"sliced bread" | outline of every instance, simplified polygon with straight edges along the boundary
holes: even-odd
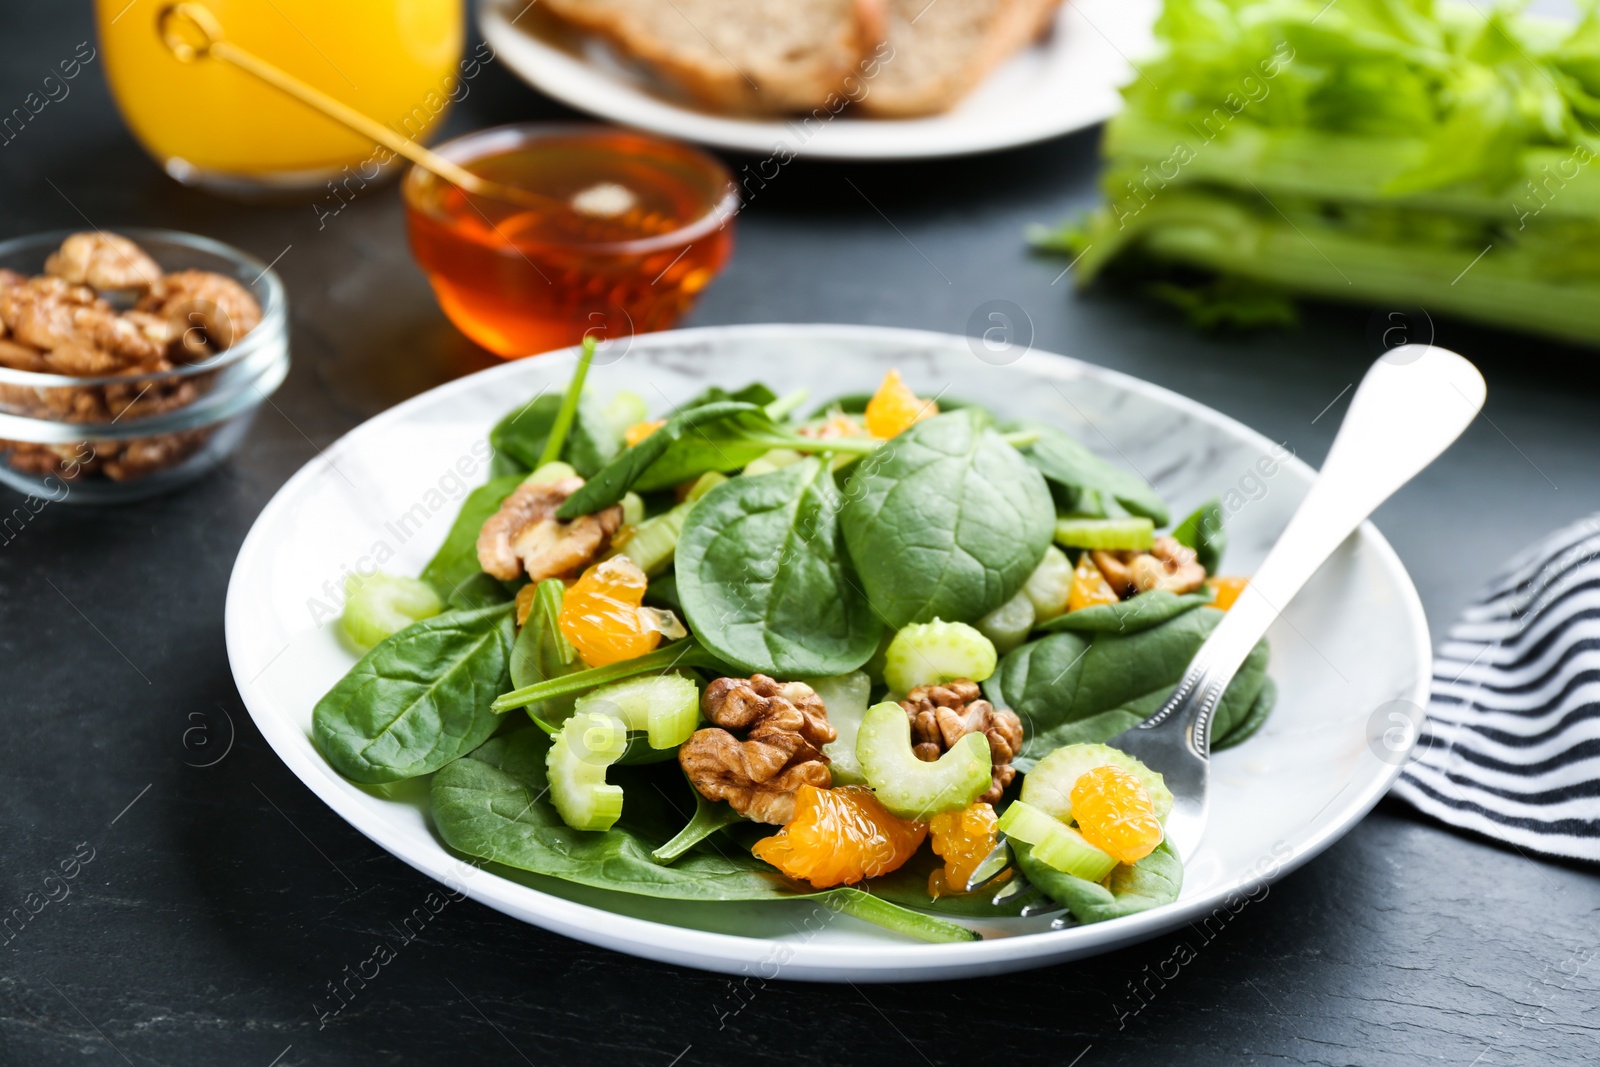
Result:
[[[888,0],[887,42],[893,52],[885,55],[858,106],[869,114],[884,117],[906,117],[943,112],[956,104],[992,69],[1038,37],[1051,21],[1062,0]]]
[[[718,110],[774,113],[804,111],[830,106],[830,98],[884,35],[883,0],[782,0],[776,3],[747,0],[544,0],[543,6],[566,21],[601,34],[706,105]]]

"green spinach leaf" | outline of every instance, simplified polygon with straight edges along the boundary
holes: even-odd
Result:
[[[659,863],[671,863],[688,851],[716,833],[731,826],[739,825],[745,819],[726,802],[709,800],[692,789],[694,796],[695,809],[689,823],[670,840],[652,852],[652,858]]]
[[[718,386],[711,386],[674,409],[672,414],[676,414],[709,404],[727,401],[736,401],[763,407],[773,402],[778,398],[778,394],[763,383],[756,382],[739,389],[730,391]]]
[[[1025,772],[1050,751],[1062,745],[1080,742],[1103,742],[1152,715],[1170,694],[1198,649],[1224,615],[1211,607],[1198,607],[1152,627],[1134,632],[1056,633],[1024,645],[1006,655],[984,687],[989,699],[1016,712],[1023,721],[1026,741],[1013,765]],[[1270,650],[1264,640],[1254,648],[1221,699],[1212,724],[1212,737],[1224,738],[1248,717],[1263,687]]]
[[[471,754],[450,764],[434,777],[431,794],[434,823],[445,842],[458,851],[512,867],[602,889],[668,899],[697,900],[813,900],[823,906],[923,940],[939,942],[971,941],[979,936],[962,926],[918,913],[851,887],[820,891],[792,881],[730,841],[725,846],[691,850],[669,865],[656,862],[651,854],[670,840],[683,822],[682,807],[671,800],[671,790],[681,793],[687,788],[680,772],[664,767],[617,767],[610,775],[626,791],[622,818],[608,831],[575,831],[564,824],[549,799],[544,757],[550,743],[537,729],[529,728],[492,739]]]
[[[1174,902],[1182,886],[1183,874],[1181,862],[1168,843],[1164,842],[1135,865],[1118,865],[1109,877],[1109,886],[1068,875],[1032,857],[1030,846],[1013,840],[1012,846],[1017,866],[1031,883],[1068,910],[1079,923],[1088,924],[1126,916]]]
[[[730,479],[711,490],[690,512],[676,547],[677,592],[691,628],[703,646],[745,673],[757,672],[783,677],[844,674],[862,665],[876,650],[881,630],[843,556],[839,527],[840,496],[827,463],[813,457],[766,474]]]
[[[1096,605],[1063,614],[1037,627],[1039,632],[1107,632],[1130,633],[1149,628],[1211,602],[1210,592],[1179,595],[1162,590],[1152,590],[1113,604]]]
[[[422,571],[420,577],[431,585],[447,604],[455,604],[458,590],[475,577],[483,574],[477,555],[477,541],[484,523],[495,514],[503,500],[522,482],[522,474],[512,474],[495,478],[473,490],[466,498],[440,549]]]
[[[420,621],[375,645],[314,707],[313,738],[319,750],[334,768],[350,780],[365,784],[392,782],[430,773],[478,746],[494,732],[500,721],[490,705],[508,683],[513,634],[510,605],[467,611],[451,611]]]
[[[857,465],[846,486],[841,521],[845,541],[873,609],[893,629],[939,617],[948,621],[972,621],[992,611],[1015,595],[1040,561],[1053,536],[1055,512],[1044,478],[974,410],[959,410],[918,422]]]
[[[432,788],[433,819],[444,841],[459,851],[529,871],[599,888],[666,898],[712,900],[790,899],[807,894],[807,888],[792,882],[739,847],[693,850],[669,866],[655,862],[651,853],[673,837],[684,821],[661,789],[684,790],[681,772],[661,773],[649,767],[615,768],[609,776],[625,789],[623,812],[617,824],[605,832],[577,831],[566,826],[548,798],[545,759],[549,739],[531,727],[495,738],[435,775]]]
[[[526,474],[538,466],[563,401],[560,395],[542,394],[503,417],[490,432],[489,440],[498,462],[503,456],[513,462],[501,466],[505,472]],[[591,477],[612,460],[621,448],[621,441],[604,415],[604,406],[593,394],[586,392],[579,397],[574,419],[563,448],[563,457],[583,477]]]
[[[648,437],[620,454],[560,507],[556,515],[567,520],[615,504],[630,489],[643,493],[681,484],[709,471],[734,472],[773,448],[792,448],[807,452],[844,452],[863,454],[877,449],[877,442],[849,439],[821,440],[799,436],[776,423],[761,406],[731,400],[710,402],[677,413]]]
[[[1227,535],[1224,523],[1224,514],[1219,500],[1213,498],[1190,514],[1173,530],[1172,535],[1178,542],[1195,550],[1198,562],[1204,567],[1209,575],[1217,574],[1220,561],[1227,544]]]
[[[1006,430],[1038,432],[1038,440],[1022,450],[1029,462],[1048,479],[1078,499],[1088,492],[1115,501],[1132,514],[1150,518],[1159,528],[1169,521],[1168,509],[1158,494],[1139,476],[1116,467],[1096,455],[1074,438],[1059,429],[1043,424],[1019,421],[1007,424]],[[1097,510],[1092,504],[1082,510]]]
[[[1276,703],[1277,691],[1276,683],[1269,677],[1265,677],[1256,699],[1243,719],[1235,723],[1224,736],[1214,733],[1210,748],[1214,752],[1235,746],[1256,733],[1267,720]]]

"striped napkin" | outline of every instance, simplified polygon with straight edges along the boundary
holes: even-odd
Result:
[[[1545,854],[1600,862],[1600,514],[1560,530],[1516,557],[1451,631],[1436,657],[1430,706],[1414,755],[1395,787],[1395,794],[1443,822]]]

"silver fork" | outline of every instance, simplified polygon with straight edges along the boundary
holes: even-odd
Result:
[[[1219,701],[1243,661],[1294,596],[1329,557],[1381,503],[1439,456],[1469,425],[1483,406],[1487,389],[1477,369],[1460,355],[1432,346],[1409,345],[1390,350],[1369,369],[1356,392],[1321,471],[1277,543],[1194,658],[1167,702],[1145,721],[1108,741],[1162,774],[1175,799],[1165,836],[1184,861],[1194,854],[1207,822],[1210,727]],[[968,887],[974,889],[997,877],[1009,864],[1009,850],[1003,841],[975,871]],[[995,899],[997,904],[1029,888],[1016,871]],[[1045,910],[1045,905],[1034,905],[1023,914]]]

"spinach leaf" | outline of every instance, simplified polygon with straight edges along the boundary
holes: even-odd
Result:
[[[1040,632],[1108,632],[1129,633],[1150,628],[1193,609],[1210,603],[1212,599],[1210,592],[1179,595],[1162,590],[1152,590],[1113,604],[1096,605],[1063,614],[1037,627]]]
[[[734,472],[773,448],[792,448],[806,452],[844,452],[862,454],[878,449],[876,442],[850,439],[821,440],[799,436],[776,423],[762,407],[738,401],[715,401],[680,412],[638,444],[624,450],[557,510],[558,518],[571,519],[617,503],[629,489],[644,492],[681,484],[709,471]]]
[[[312,736],[320,752],[346,779],[365,784],[392,782],[433,772],[484,742],[500,723],[490,704],[508,683],[513,631],[510,605],[500,605],[484,609],[448,612],[420,621],[375,645],[314,707]]]
[[[550,742],[531,727],[492,739],[466,757],[449,764],[433,778],[431,797],[434,823],[446,843],[461,852],[534,873],[607,890],[668,899],[724,901],[737,900],[813,900],[820,905],[929,942],[975,941],[978,935],[964,927],[909,910],[850,887],[820,891],[790,880],[731,841],[725,846],[691,850],[669,865],[655,862],[651,854],[670,839],[684,818],[671,796],[686,789],[681,773],[662,767],[617,767],[610,775],[626,791],[622,818],[608,831],[575,831],[565,825],[549,800],[544,756]]]
[[[1234,724],[1225,735],[1217,735],[1214,731],[1211,746],[1213,752],[1232,747],[1247,739],[1258,731],[1268,718],[1276,702],[1277,692],[1276,683],[1268,676],[1263,681],[1261,689],[1250,709],[1243,719]]]
[[[991,701],[1014,710],[1022,719],[1026,738],[1023,750],[1012,763],[1025,773],[1046,754],[1061,745],[1080,742],[1103,742],[1152,715],[1170,694],[1198,649],[1224,615],[1211,607],[1199,607],[1143,630],[1132,632],[1056,633],[1024,645],[1006,655],[983,688]],[[1264,640],[1254,648],[1221,699],[1212,724],[1212,737],[1224,738],[1242,722],[1246,721],[1263,687],[1269,652]]]
[[[1227,536],[1224,524],[1224,514],[1219,500],[1214,498],[1190,514],[1173,530],[1172,535],[1178,542],[1195,550],[1198,561],[1210,575],[1215,575],[1227,543]]]
[[[483,573],[477,557],[477,540],[483,524],[499,509],[501,503],[520,483],[523,476],[517,473],[496,478],[475,489],[467,496],[443,544],[419,576],[429,583],[446,603],[455,605],[458,590],[466,583]]]
[[[1012,840],[1012,846],[1017,866],[1031,883],[1068,910],[1079,923],[1086,924],[1122,917],[1174,902],[1182,886],[1183,872],[1181,861],[1165,841],[1149,855],[1134,865],[1118,865],[1109,877],[1109,886],[1068,875],[1032,857],[1031,846]]]
[[[694,790],[695,811],[688,824],[670,840],[652,852],[652,858],[660,863],[671,863],[695,846],[723,829],[739,824],[744,821],[742,816],[726,802],[709,800]]]
[[[569,519],[594,512],[618,502],[632,488],[640,491],[672,485],[710,469],[736,470],[767,450],[767,445],[747,445],[742,451],[735,446],[736,455],[716,455],[716,441],[700,428],[738,417],[757,422],[766,418],[759,406],[736,401],[715,401],[691,408],[673,416],[661,427],[637,444],[624,450],[595,475],[557,511],[558,518]],[[672,471],[689,469],[686,459],[690,457],[713,463],[682,477],[662,479],[656,474],[649,485],[643,481],[658,464]]]
[[[607,832],[577,831],[566,826],[548,798],[545,759],[549,739],[532,727],[492,739],[465,758],[448,765],[433,779],[432,817],[444,841],[457,850],[525,870],[599,888],[673,899],[723,900],[792,899],[808,892],[741,848],[691,850],[671,865],[657,864],[651,853],[674,836],[683,821],[662,789],[685,790],[681,772],[663,773],[649,767],[615,768],[609,776],[624,788],[625,798],[621,820]]]
[[[1048,425],[1020,421],[1007,424],[1005,429],[1038,432],[1038,440],[1022,450],[1029,462],[1053,483],[1065,490],[1069,497],[1080,498],[1087,493],[1115,501],[1132,514],[1150,518],[1159,527],[1167,524],[1170,517],[1165,503],[1140,476],[1114,466],[1099,457],[1070,435]],[[1089,511],[1099,510],[1093,505],[1083,507],[1069,502],[1068,507]]]
[[[496,461],[506,473],[527,473],[538,467],[563,401],[560,395],[542,394],[503,417],[490,432],[489,441],[495,452]],[[584,392],[579,398],[574,418],[563,449],[563,457],[583,477],[590,477],[611,461],[622,447],[614,427],[604,418],[604,406],[592,393]],[[512,462],[501,463],[503,456]]]
[[[727,401],[736,401],[763,407],[775,401],[779,396],[765,384],[756,382],[734,391],[726,390],[719,386],[711,386],[674,409],[672,414],[678,414],[705,405]]]
[[[845,541],[873,609],[893,629],[939,617],[948,621],[972,621],[992,611],[1015,595],[1040,561],[1053,536],[1055,513],[1044,479],[988,423],[986,415],[962,409],[918,422],[859,464],[846,485],[841,521]]]
[[[828,464],[814,457],[766,474],[730,479],[711,490],[690,511],[675,552],[676,587],[689,625],[702,645],[744,673],[760,672],[780,677],[840,675],[860,667],[876,651],[880,629],[842,554],[839,529],[840,497]]]

